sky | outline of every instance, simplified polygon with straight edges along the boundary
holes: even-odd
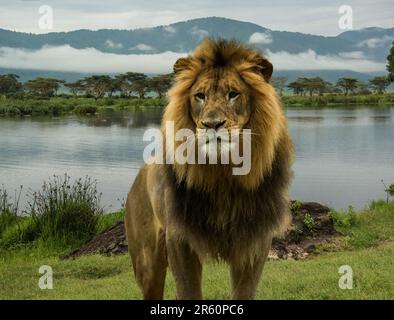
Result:
[[[346,31],[340,28],[339,21],[343,15],[340,11],[341,6],[346,5],[352,10],[353,29],[358,29],[375,26],[380,27],[394,27],[394,0],[332,0],[328,1],[306,0],[277,0],[273,1],[257,0],[116,0],[105,1],[86,0],[0,0],[0,28],[11,30],[35,33],[57,32],[81,29],[132,29],[162,25],[202,17],[217,16],[255,23],[272,30],[299,32],[329,36]],[[189,53],[166,52],[157,54],[150,53],[146,45],[142,43],[136,46],[145,52],[140,55],[103,53],[93,48],[76,49],[67,44],[59,46],[45,46],[37,50],[28,50],[21,48],[0,47],[0,68],[28,69],[94,73],[113,73],[128,70],[149,73],[169,73],[176,59]],[[384,72],[386,63],[368,60],[361,51],[340,52],[336,55],[318,55],[308,47],[304,52],[293,54],[284,51],[267,53],[276,70],[299,70],[344,69],[362,72]],[[53,13],[53,26],[50,30],[39,28],[44,13],[39,10],[48,5]],[[273,41],[269,34],[256,33],[250,36],[250,43],[269,43]],[[371,38],[359,46],[377,47],[390,42],[394,39]],[[111,39],[103,39],[107,45],[117,46]]]
[[[263,0],[164,0],[151,1],[147,0],[118,0],[104,1],[82,0],[0,0],[0,28],[35,33],[44,33],[49,31],[39,28],[39,8],[44,5],[48,5],[53,9],[54,23],[52,31],[67,31],[79,29],[103,29],[107,28],[120,29],[131,29],[161,25],[165,25],[180,21],[196,18],[211,16],[218,16],[252,22],[274,30],[282,30],[325,35],[336,35],[342,32],[338,25],[338,21],[340,17],[339,8],[343,5],[349,5],[353,11],[353,28],[357,29],[374,26],[383,27],[394,27],[394,0],[340,0],[323,1],[303,0],[298,1],[286,0],[267,1]]]

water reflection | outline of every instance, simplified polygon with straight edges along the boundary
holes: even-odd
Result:
[[[43,180],[54,174],[62,174],[67,171],[72,177],[79,177],[87,174],[98,180],[99,188],[103,193],[103,203],[111,210],[110,206],[119,207],[118,199],[124,198],[142,163],[142,154],[145,144],[142,140],[142,136],[147,127],[159,127],[162,112],[158,110],[141,110],[132,112],[108,112],[89,117],[80,117],[74,116],[55,118],[0,118],[0,185],[4,184],[11,191],[21,184],[33,188],[38,188]],[[383,177],[389,184],[394,181],[394,107],[382,108],[288,109],[289,128],[296,147],[296,160],[294,165],[295,177],[291,190],[291,196],[298,199],[319,201],[337,208],[343,208],[351,204],[361,209],[371,199],[384,197],[384,192],[380,181]]]

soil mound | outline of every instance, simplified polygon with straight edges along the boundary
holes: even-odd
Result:
[[[329,214],[330,208],[315,202],[307,202],[291,201],[292,223],[289,229],[283,238],[274,238],[269,256],[269,259],[302,259],[313,253],[318,245],[338,245],[337,236],[340,234],[334,229],[333,221]],[[104,255],[113,255],[127,253],[127,243],[123,221],[118,221],[115,225],[104,231],[93,238],[90,242],[83,246],[60,258],[65,259],[74,258],[85,255],[97,253]]]

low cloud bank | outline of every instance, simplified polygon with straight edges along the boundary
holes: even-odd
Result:
[[[7,68],[72,72],[95,73],[117,73],[131,71],[149,73],[167,73],[172,71],[172,67],[174,63],[178,58],[186,56],[188,53],[178,53],[169,51],[155,54],[122,54],[104,53],[94,48],[76,49],[68,45],[52,47],[47,46],[35,51],[17,48],[0,47],[0,67]],[[284,51],[278,52],[272,52],[268,50],[267,55],[274,65],[276,70],[349,70],[361,72],[383,72],[386,64],[365,59],[360,52],[339,53],[338,55],[318,55],[313,50],[309,50],[296,54],[292,54]]]
[[[174,62],[180,57],[186,54],[171,52],[165,52],[157,54],[123,54],[103,53],[93,48],[79,49],[75,49],[68,45],[63,46],[47,47],[34,51],[16,48],[0,47],[0,67],[6,68],[25,69],[90,73],[119,73],[127,71],[131,71],[149,73],[167,73],[171,71]]]

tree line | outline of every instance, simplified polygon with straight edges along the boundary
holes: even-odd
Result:
[[[282,96],[285,88],[292,90],[293,94],[303,96],[322,95],[327,93],[342,94],[346,95],[351,94],[370,94],[373,92],[381,94],[385,92],[387,88],[390,84],[390,80],[385,76],[377,76],[370,80],[366,83],[354,78],[343,77],[338,79],[334,84],[327,81],[319,77],[315,77],[309,78],[305,77],[301,77],[287,84],[288,80],[286,77],[277,77],[272,79],[272,83]]]
[[[142,73],[132,72],[126,72],[112,77],[108,75],[95,75],[70,83],[57,79],[40,77],[28,81],[23,84],[19,81],[19,76],[15,74],[10,74],[0,75],[0,94],[28,93],[36,96],[49,97],[56,95],[61,86],[65,87],[75,96],[82,95],[94,97],[96,99],[102,98],[106,96],[110,97],[116,93],[123,97],[131,97],[134,93],[140,98],[144,98],[150,92],[155,92],[159,98],[162,98],[166,91],[170,88],[173,78],[173,74],[167,74],[150,77]],[[335,84],[329,82],[319,77],[308,78],[304,77],[299,78],[287,84],[288,80],[286,77],[273,77],[272,83],[282,96],[285,88],[292,90],[294,95],[322,95],[326,93],[349,94],[370,94],[372,89],[372,91],[380,94],[385,92],[390,83],[394,81],[394,41],[388,55],[386,68],[388,72],[388,76],[378,76],[371,79],[366,83],[353,78],[345,77],[338,79]]]
[[[27,81],[22,84],[19,80],[19,76],[15,74],[10,74],[0,75],[0,94],[10,94],[25,93],[36,96],[45,97],[51,97],[56,95],[61,87],[65,88],[74,96],[88,96],[97,99],[102,98],[106,96],[111,97],[115,94],[125,97],[131,97],[135,95],[141,98],[145,98],[148,93],[153,92],[161,99],[172,84],[173,74],[166,74],[149,77],[142,73],[128,72],[123,74],[119,74],[113,77],[106,75],[94,75],[72,82],[68,82],[53,78],[46,78],[40,77]]]

